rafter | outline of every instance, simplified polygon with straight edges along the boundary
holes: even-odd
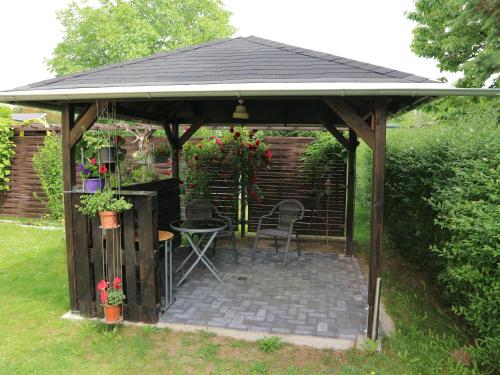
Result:
[[[374,149],[375,141],[374,132],[371,128],[343,99],[335,97],[336,98],[328,98],[324,99],[325,103],[352,129],[356,132],[358,136],[366,142],[370,148]]]
[[[179,147],[182,147],[191,137],[202,125],[202,122],[197,122],[199,123],[192,124],[189,129],[186,130],[179,139],[178,144]]]

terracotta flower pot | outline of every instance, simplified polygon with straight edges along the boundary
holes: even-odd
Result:
[[[105,229],[116,228],[118,225],[118,213],[114,211],[102,211],[100,212],[99,213],[100,217],[101,227]]]
[[[120,305],[114,306],[105,305],[104,309],[105,315],[105,321],[108,323],[112,323],[120,321],[121,315],[121,307]]]

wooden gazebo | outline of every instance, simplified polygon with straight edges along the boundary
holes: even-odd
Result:
[[[116,116],[126,119],[139,119],[162,124],[173,149],[173,178],[167,182],[135,187],[141,192],[133,192],[136,218],[124,217],[124,251],[127,274],[129,307],[126,311],[126,319],[153,322],[157,320],[159,308],[157,273],[157,244],[156,231],[179,213],[178,187],[179,149],[201,126],[235,124],[233,113],[238,99],[244,99],[250,119],[237,122],[253,126],[324,126],[348,151],[348,175],[346,249],[348,255],[352,254],[355,166],[356,148],[359,138],[373,150],[373,170],[370,259],[369,263],[368,336],[376,338],[377,304],[377,281],[380,276],[383,229],[384,167],[386,136],[386,120],[389,115],[413,108],[418,104],[440,96],[457,95],[498,95],[498,90],[458,89],[421,77],[387,68],[254,37],[245,37],[215,41],[43,81],[0,93],[0,101],[62,110],[66,237],[71,311],[78,311],[83,315],[94,315],[96,307],[92,276],[98,267],[97,232],[94,224],[86,225],[73,207],[81,192],[76,189],[75,145],[111,102]],[[139,252],[134,243],[134,224],[139,234]],[[179,124],[191,124],[188,130],[179,135]],[[347,138],[339,129],[349,128]],[[139,294],[140,300],[135,307],[132,302]],[[139,287],[130,288],[131,282]]]

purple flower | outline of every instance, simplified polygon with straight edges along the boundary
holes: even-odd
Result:
[[[84,164],[80,164],[78,167],[78,170],[81,172],[82,171],[84,166],[82,165]]]
[[[89,175],[91,173],[90,169],[86,169],[82,171],[84,172],[83,173],[87,175]]]

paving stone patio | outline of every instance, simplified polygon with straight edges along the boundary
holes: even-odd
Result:
[[[350,339],[355,339],[357,334],[365,334],[367,317],[367,287],[366,282],[356,258],[342,258],[333,253],[303,252],[299,259],[295,253],[291,253],[287,267],[283,266],[283,255],[270,251],[259,251],[254,262],[251,262],[249,250],[239,250],[239,263],[234,265],[232,252],[221,248],[214,256],[210,256],[226,285],[221,285],[205,267],[198,265],[185,282],[179,287],[174,289],[175,302],[168,311],[161,315],[160,322],[210,326],[262,332],[316,336]],[[174,253],[174,266],[187,256],[187,249],[177,249]],[[180,273],[174,276],[174,284],[182,277]]]

